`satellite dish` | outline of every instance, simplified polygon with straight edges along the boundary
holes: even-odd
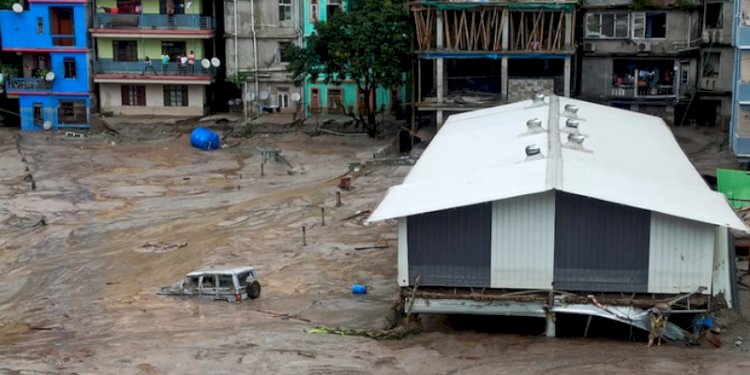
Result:
[[[220,59],[219,59],[215,57],[210,60],[212,66],[213,65],[215,67],[219,67],[221,64]]]
[[[255,92],[251,91],[250,91],[246,93],[245,97],[245,101],[247,102],[251,102],[255,100]]]
[[[211,64],[210,60],[204,58],[204,59],[201,60],[201,66],[206,69],[210,68]]]
[[[44,121],[43,126],[44,130],[50,130],[52,127],[52,122],[50,121]]]
[[[266,91],[261,91],[259,94],[259,99],[262,100],[267,100],[269,97],[269,93]]]
[[[291,98],[291,100],[295,102],[299,102],[301,100],[301,96],[300,94],[295,92],[296,93],[292,93]]]
[[[50,71],[45,76],[45,80],[50,82],[54,80],[55,78],[55,73]]]
[[[24,6],[19,3],[14,3],[12,6],[12,10],[16,13],[22,13],[24,9],[23,7]]]

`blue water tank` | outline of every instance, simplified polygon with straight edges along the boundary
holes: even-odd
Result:
[[[216,149],[220,147],[220,137],[214,132],[208,129],[204,128],[195,128],[191,134],[191,145],[194,147],[205,150],[212,150]]]
[[[367,293],[367,287],[363,285],[357,284],[353,284],[352,287],[352,293],[355,294],[362,295]]]

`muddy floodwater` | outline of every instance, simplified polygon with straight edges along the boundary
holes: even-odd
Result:
[[[543,322],[503,318],[422,317],[423,333],[402,340],[378,341],[362,337],[310,334],[305,330],[318,325],[359,328],[383,328],[396,298],[396,227],[394,223],[364,225],[362,212],[374,209],[390,185],[399,184],[410,169],[405,166],[380,167],[352,177],[352,190],[342,191],[336,187],[350,162],[367,160],[393,142],[356,136],[309,136],[303,133],[227,139],[230,146],[210,153],[190,147],[188,127],[133,124],[119,127],[119,134],[96,134],[81,139],[53,133],[24,134],[12,129],[0,129],[0,374],[578,374],[750,374],[750,331],[746,319],[736,316],[719,336],[725,343],[719,350],[706,343],[693,347],[672,343],[647,349],[644,334],[629,332],[629,328],[594,320],[588,339],[581,337],[585,326],[577,320],[557,329],[565,337],[545,338]],[[155,295],[160,287],[176,284],[187,272],[206,265],[256,266],[263,291],[259,299],[239,304]],[[261,171],[260,147],[277,147],[289,164],[268,160]],[[351,295],[354,282],[368,286],[367,295]],[[746,313],[750,313],[747,290],[740,289]],[[336,192],[341,192],[342,206],[336,207]],[[734,346],[738,335],[747,341]],[[306,229],[306,247],[302,238],[302,226]]]

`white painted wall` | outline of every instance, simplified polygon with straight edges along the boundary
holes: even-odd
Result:
[[[145,89],[146,99],[146,106],[122,106],[121,84],[109,83],[100,83],[101,112],[110,112],[120,115],[156,115],[179,116],[203,116],[203,107],[206,100],[205,92],[207,86],[199,85],[188,85],[188,107],[165,107],[164,102],[163,85],[159,84],[146,85]]]
[[[553,279],[554,265],[555,207],[555,196],[553,191],[531,195],[494,202],[492,219],[491,288],[550,289]]]
[[[709,294],[712,283],[712,273],[714,262],[715,232],[715,226],[652,212],[651,220],[649,262],[649,276],[648,293],[667,293],[672,294],[692,292],[702,285],[708,289],[703,294]]]

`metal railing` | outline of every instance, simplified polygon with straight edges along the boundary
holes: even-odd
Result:
[[[159,75],[178,76],[182,75],[191,76],[215,76],[215,68],[204,68],[198,60],[194,65],[186,64],[180,64],[176,62],[172,62],[165,64],[157,60],[152,60],[150,66],[143,61],[114,61],[110,59],[101,59],[94,62],[94,74],[140,74]]]
[[[52,35],[51,36],[52,40],[52,44],[55,46],[74,46],[76,41],[75,36],[74,34],[54,34]]]
[[[10,77],[6,82],[6,90],[37,90],[41,91],[46,90],[50,90],[52,87],[52,82],[46,80],[41,78],[28,78]]]
[[[211,30],[215,29],[214,18],[209,16],[189,15],[175,15],[171,16],[159,14],[97,14],[94,20],[94,28],[117,29],[137,28],[148,29],[190,29]]]
[[[621,97],[638,98],[642,97],[649,98],[668,98],[675,97],[674,85],[639,86],[629,85],[622,85],[618,87],[612,87],[611,92],[611,97]]]

